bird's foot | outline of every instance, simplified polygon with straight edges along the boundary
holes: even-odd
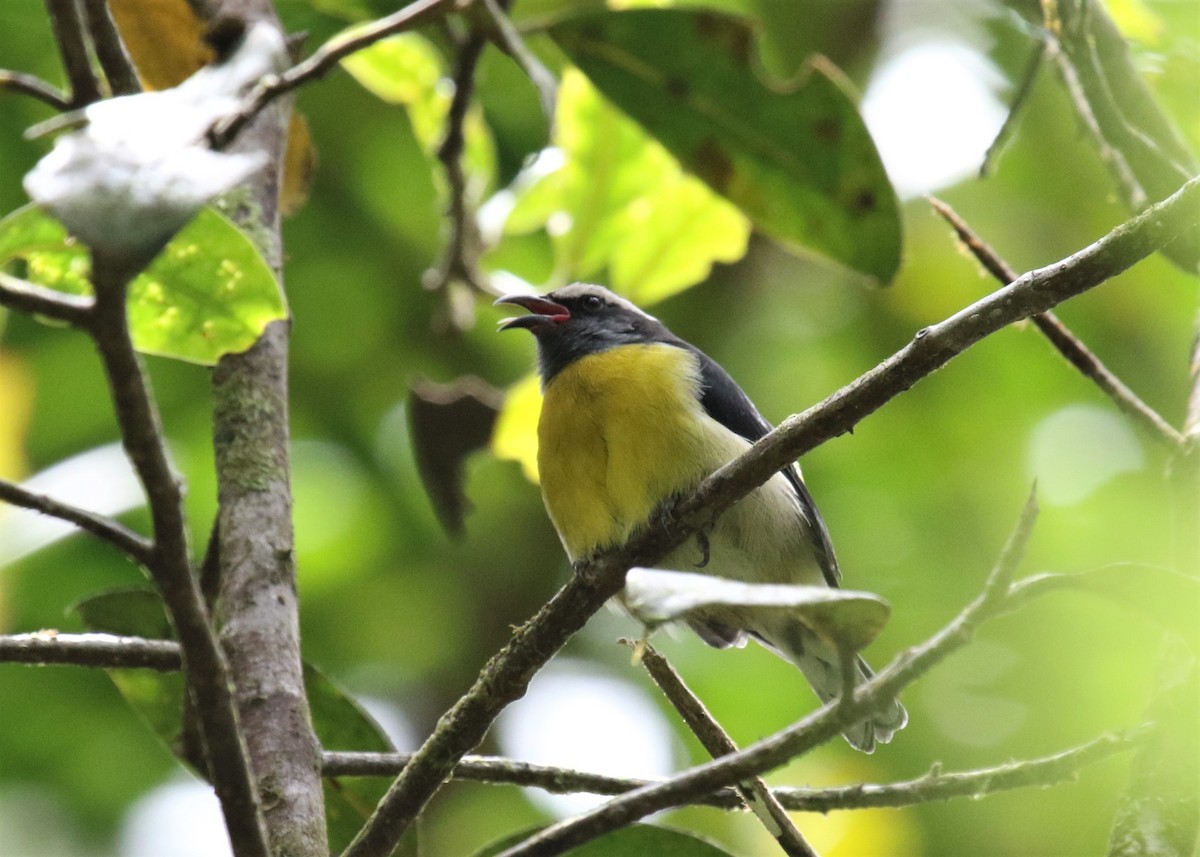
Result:
[[[695,568],[704,568],[709,563],[710,557],[710,545],[707,528],[696,531],[695,538],[701,553],[700,561],[695,564]]]

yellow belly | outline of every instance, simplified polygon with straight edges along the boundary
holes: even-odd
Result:
[[[663,499],[690,489],[717,466],[732,457],[704,426],[708,419],[698,401],[699,369],[695,356],[683,349],[659,343],[623,346],[581,358],[555,376],[546,389],[538,430],[538,463],[543,496],[551,518],[572,561],[585,557],[597,550],[624,542],[637,527],[644,523]]]

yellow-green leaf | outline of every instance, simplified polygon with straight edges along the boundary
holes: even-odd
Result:
[[[744,21],[720,15],[677,9],[642,9],[574,18],[551,28],[552,37],[603,93],[669,149],[694,174],[741,209],[760,228],[785,244],[822,254],[886,283],[900,266],[901,236],[897,201],[878,154],[840,73],[826,61],[812,63],[799,83],[784,92],[766,86],[753,67],[754,34]]]
[[[222,354],[242,352],[253,344],[268,323],[288,316],[283,294],[275,275],[249,238],[230,221],[211,208],[204,209],[182,229],[148,268],[130,283],[128,301],[129,320],[134,344],[140,351],[211,366]],[[86,248],[69,236],[62,224],[32,204],[17,210],[0,221],[0,267],[24,264],[15,272],[36,283],[72,294],[91,294],[90,261]]]
[[[563,75],[556,116],[556,152],[537,161],[514,185],[515,202],[504,227],[512,235],[545,228],[555,247],[557,282],[599,278],[618,291],[645,305],[657,302],[705,279],[714,262],[733,262],[745,253],[750,222],[735,208],[682,169],[676,160],[634,123],[609,104],[579,72],[570,69]]]

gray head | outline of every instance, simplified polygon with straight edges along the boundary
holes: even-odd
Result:
[[[535,335],[538,344],[539,370],[543,384],[548,383],[556,374],[579,358],[622,345],[638,343],[679,341],[663,324],[628,301],[598,284],[575,283],[542,296],[516,295],[501,297],[496,303],[515,304],[528,310],[529,314],[505,320],[499,329],[525,328]]]

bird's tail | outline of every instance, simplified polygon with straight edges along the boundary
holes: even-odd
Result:
[[[770,634],[754,633],[756,637],[768,647],[800,669],[823,703],[827,703],[841,694],[842,678],[836,646],[823,640],[798,622],[791,620],[784,627],[775,629]],[[877,743],[890,743],[894,734],[907,724],[908,718],[906,710],[898,700],[891,700],[888,705],[868,719],[854,725],[842,734],[854,748],[866,753],[872,753]],[[862,657],[857,657],[855,667],[856,674],[854,680],[856,685],[868,680],[874,673]]]

